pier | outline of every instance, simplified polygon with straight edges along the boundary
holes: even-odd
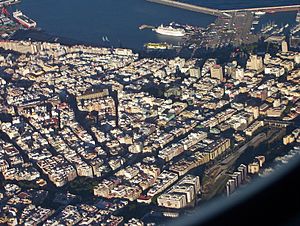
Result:
[[[222,15],[222,13],[220,10],[216,9],[209,8],[200,6],[182,2],[171,0],[147,0],[147,1],[155,3],[161,4],[178,8],[185,9],[190,11],[202,13],[211,15],[216,16]]]
[[[229,16],[230,13],[241,12],[245,11],[256,12],[265,12],[270,13],[284,11],[295,11],[300,10],[300,5],[296,5],[278,6],[264,7],[250,8],[238,9],[222,10],[205,7],[182,2],[175,0],[146,0],[146,1],[165,5],[169,6],[183,9],[191,11],[196,12],[202,13],[215,16],[221,16],[219,15]]]
[[[266,7],[248,8],[240,9],[226,10],[222,10],[222,12],[229,13],[243,11],[260,12],[272,12],[289,11],[296,11],[300,10],[300,5],[289,5],[285,6],[280,6]]]

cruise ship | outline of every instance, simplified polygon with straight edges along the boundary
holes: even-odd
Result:
[[[35,28],[37,26],[36,22],[32,20],[22,13],[22,12],[18,10],[13,13],[13,17],[22,25],[27,28]]]
[[[185,35],[185,30],[181,28],[174,28],[170,26],[166,26],[160,25],[158,28],[154,29],[155,32],[159,34],[171,36],[174,36],[181,37]]]

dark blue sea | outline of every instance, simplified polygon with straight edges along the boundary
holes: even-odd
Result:
[[[157,42],[168,41],[176,44],[181,39],[171,38],[167,38],[157,34],[150,30],[139,30],[139,26],[142,24],[157,26],[161,24],[167,24],[174,21],[175,23],[196,25],[205,27],[216,19],[212,16],[188,11],[152,3],[142,0],[24,0],[14,8],[22,10],[25,14],[36,21],[45,34],[67,39],[75,42],[96,45],[112,46],[117,47],[121,46],[136,49],[142,48],[144,43],[149,42]],[[268,6],[294,4],[299,4],[299,0],[184,0],[187,2],[200,5],[222,9],[263,6]],[[292,20],[296,13],[283,13],[286,15],[279,17],[288,20]],[[108,41],[103,42],[103,37],[107,37]],[[24,35],[19,33],[18,38]],[[27,34],[23,37],[31,37]]]

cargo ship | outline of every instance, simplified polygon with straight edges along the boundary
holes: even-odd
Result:
[[[25,27],[28,28],[35,28],[37,25],[37,23],[31,19],[29,18],[20,11],[18,10],[13,13],[13,15],[14,19],[19,23]]]
[[[160,25],[158,28],[154,29],[153,29],[156,33],[164,35],[180,37],[185,36],[185,30],[181,28],[174,28],[171,26],[166,26]]]

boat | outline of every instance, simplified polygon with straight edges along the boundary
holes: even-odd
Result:
[[[1,0],[0,3],[0,7],[13,5],[14,4],[20,3],[20,0]]]
[[[269,23],[265,26],[262,27],[261,32],[262,33],[264,34],[269,32],[273,30],[273,29],[277,27],[277,23],[276,25],[274,22],[270,22],[272,23]]]
[[[255,12],[255,15],[261,16],[266,14],[266,13],[262,11],[257,11],[259,12]]]
[[[294,27],[290,30],[291,34],[294,34],[300,31],[300,23]]]
[[[300,11],[298,11],[296,17],[296,22],[300,23]]]
[[[109,40],[107,36],[103,36],[102,39],[103,42],[109,42]]]
[[[177,212],[169,212],[165,211],[161,213],[163,214],[163,216],[172,218],[176,218],[179,217],[179,213]]]
[[[141,30],[146,29],[153,29],[154,27],[149,25],[143,24],[139,26],[140,31]]]
[[[166,43],[149,43],[145,44],[145,47],[148,49],[157,49],[164,50],[170,48],[170,47],[171,46]]]
[[[215,128],[211,128],[210,131],[210,133],[215,134],[220,134],[221,131],[219,129]]]
[[[277,29],[272,32],[272,35],[279,35],[280,34],[284,31],[285,27],[283,25],[281,28]]]
[[[23,26],[27,28],[34,28],[38,25],[37,24],[36,22],[29,18],[20,11],[18,10],[14,12],[13,13],[13,18],[19,23]]]
[[[186,35],[184,34],[186,34],[184,29],[180,28],[174,28],[171,26],[165,26],[161,25],[155,29],[152,29],[157,33],[163,35],[172,36],[181,37]]]

